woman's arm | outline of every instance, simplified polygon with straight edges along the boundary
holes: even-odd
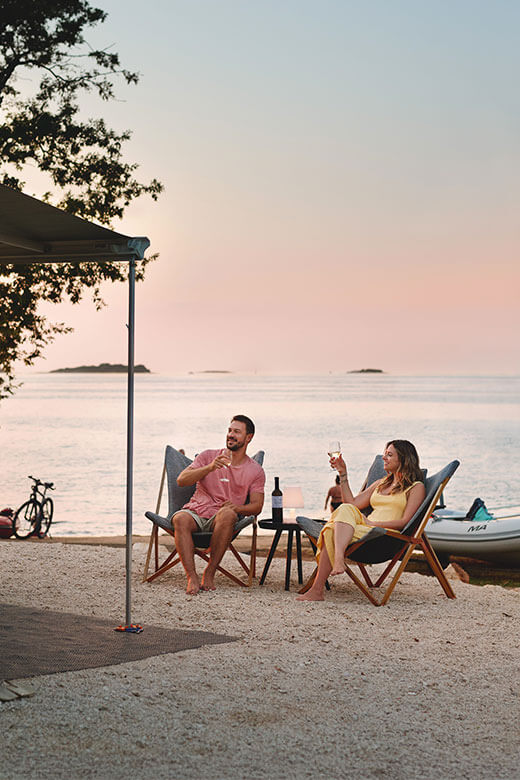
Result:
[[[338,470],[342,498],[344,503],[348,503],[353,505],[360,509],[368,507],[370,503],[370,498],[374,490],[381,480],[376,481],[355,497],[352,492],[348,480],[347,466],[341,454],[338,458],[331,458],[330,463],[332,467]]]
[[[403,529],[411,519],[424,500],[425,496],[425,488],[424,484],[420,483],[411,488],[407,496],[407,502],[405,510],[401,517],[391,522],[379,523],[370,520],[370,517],[365,520],[367,525],[376,526],[381,526],[397,530]]]

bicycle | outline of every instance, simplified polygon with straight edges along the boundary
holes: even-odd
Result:
[[[54,508],[53,502],[51,498],[46,496],[47,490],[54,490],[54,484],[43,482],[29,475],[28,478],[34,481],[31,491],[30,498],[18,508],[13,517],[13,530],[16,537],[20,539],[24,539],[33,535],[42,538],[46,536],[52,521]]]

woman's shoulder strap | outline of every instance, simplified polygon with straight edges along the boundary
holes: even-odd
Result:
[[[415,480],[411,485],[406,488],[404,492],[406,493],[410,491],[414,486],[420,484],[425,484],[420,480]]]

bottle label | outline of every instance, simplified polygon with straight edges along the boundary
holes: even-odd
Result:
[[[272,496],[272,508],[275,509],[282,509],[283,507],[283,496],[279,496],[275,495],[276,496]]]

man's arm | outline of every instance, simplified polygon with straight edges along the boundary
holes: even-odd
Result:
[[[177,479],[177,483],[179,487],[191,486],[202,479],[214,470],[222,468],[228,465],[229,463],[228,459],[220,453],[207,465],[200,467],[194,467],[191,465],[185,468],[179,475]]]
[[[252,515],[258,515],[262,510],[264,502],[264,493],[252,493],[249,498],[249,502],[243,505],[238,505],[234,504],[230,501],[224,503],[223,506],[233,509],[237,515],[247,516]]]

